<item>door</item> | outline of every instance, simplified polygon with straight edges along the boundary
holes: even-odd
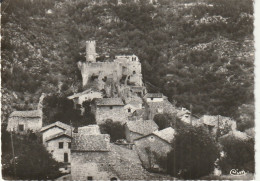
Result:
[[[67,163],[68,161],[68,153],[64,153],[64,162]]]

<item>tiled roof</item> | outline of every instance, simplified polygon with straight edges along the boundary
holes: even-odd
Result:
[[[131,132],[133,132],[138,133],[142,135],[146,135],[151,133],[157,130],[158,130],[158,125],[152,120],[140,120],[136,121],[128,121],[126,124],[126,125]]]
[[[80,133],[73,133],[72,147],[71,150],[78,151],[109,151],[110,147],[109,142],[110,144],[110,136],[107,134],[91,135],[85,134],[82,132],[78,132]]]
[[[145,97],[150,98],[163,98],[163,94],[161,93],[147,93],[145,96]]]
[[[41,131],[42,132],[54,127],[58,127],[64,130],[70,130],[71,128],[71,126],[66,124],[59,121],[58,121],[54,123],[53,123],[42,128]]]
[[[167,127],[169,128],[166,128],[162,130],[153,132],[153,134],[154,134],[164,140],[170,143],[172,143],[173,139],[174,139],[175,131],[172,127]]]
[[[15,111],[11,113],[9,117],[11,118],[12,117],[22,117],[31,118],[42,117],[42,111],[40,110],[33,110],[31,111]]]
[[[59,132],[59,133],[52,135],[46,138],[45,141],[47,142],[60,137],[67,137],[71,138],[71,134],[70,136],[69,132]]]
[[[101,133],[98,125],[87,125],[89,126],[79,127],[78,128],[78,133],[92,135],[102,134]]]
[[[99,106],[104,106],[117,105],[124,106],[124,104],[121,98],[105,98],[101,99],[97,99],[96,101],[96,105]]]

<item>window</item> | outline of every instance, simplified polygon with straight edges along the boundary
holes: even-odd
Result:
[[[131,110],[132,109],[128,108],[128,112],[131,112]]]
[[[110,109],[113,109],[113,106],[110,106]]]
[[[118,180],[117,179],[116,177],[113,177],[109,180],[114,181]]]
[[[92,176],[88,176],[87,179],[88,180],[92,181],[93,179],[93,177]]]
[[[59,142],[59,149],[63,149],[63,142]]]
[[[71,142],[68,142],[68,147],[70,150],[71,146]]]
[[[20,124],[19,127],[19,131],[24,131],[24,125]]]
[[[153,101],[153,98],[150,99]]]
[[[67,163],[68,161],[68,153],[64,153],[64,162]]]

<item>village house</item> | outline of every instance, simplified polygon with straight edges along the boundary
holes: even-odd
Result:
[[[44,145],[48,151],[52,154],[53,158],[59,162],[70,163],[71,157],[70,148],[71,150],[71,134],[68,132],[58,132],[60,133],[53,134],[49,136],[44,139]]]
[[[125,133],[127,141],[131,143],[136,139],[149,134],[157,130],[158,130],[158,125],[152,120],[139,120],[135,121],[129,121],[125,123]]]
[[[102,99],[97,99],[92,107],[92,111],[95,115],[96,120],[97,124],[101,124],[105,122],[107,120],[111,120],[115,122],[116,121],[124,123],[127,119],[127,115],[124,108],[124,104],[121,98],[104,98]]]
[[[59,121],[58,120],[57,122],[50,124],[44,127],[41,127],[43,128],[39,131],[42,133],[42,138],[44,144],[46,139],[46,138],[59,133],[66,132],[70,134],[73,129],[71,126],[66,124]]]
[[[200,125],[204,126],[209,132],[210,133],[214,135],[216,134],[218,129],[220,130],[220,134],[222,135],[227,133],[231,130],[236,130],[237,126],[235,121],[228,117],[220,116],[221,115],[215,116],[207,115],[203,115],[198,121]]]
[[[147,93],[144,97],[144,98],[146,101],[147,102],[161,102],[165,99],[164,98],[162,93]]]
[[[144,120],[148,120],[148,116],[147,112],[145,108],[141,108],[143,109],[138,109],[134,111],[131,117],[129,117],[129,119],[134,120],[138,120],[143,119]]]
[[[184,108],[177,108],[176,111],[177,113],[177,117],[182,121],[189,124],[192,124],[193,126],[200,125],[200,123],[198,121],[199,117],[197,117],[197,116],[193,114],[192,116],[191,113],[188,109]]]
[[[42,111],[40,110],[33,110],[31,111],[15,111],[10,114],[8,121],[7,131],[12,131],[17,132],[15,133],[25,134],[30,130],[34,132],[39,132],[42,127]]]
[[[85,133],[87,132],[80,128],[77,133],[73,133],[72,147],[71,152],[71,174],[70,179],[73,180],[130,180],[161,179],[165,179],[165,177],[161,175],[155,175],[144,170],[142,166],[141,162],[135,150],[133,150],[110,143],[110,136],[106,134],[97,134],[96,131],[89,131],[95,134]],[[90,129],[96,129],[95,127]]]
[[[82,92],[74,94],[75,95],[68,96],[68,99],[73,100],[74,104],[77,105],[83,105],[81,104],[85,101],[91,101],[96,98],[103,98],[103,96],[101,92],[92,90],[93,89],[90,89],[86,90]]]
[[[140,137],[134,140],[134,144],[136,145],[136,149],[141,160],[145,168],[152,169],[158,169],[161,167],[157,165],[159,164],[155,158],[159,156],[164,158],[166,157],[168,152],[172,151],[172,143],[174,139],[175,131],[172,127],[171,127],[158,131],[158,130],[146,135],[142,137]]]
[[[134,112],[138,109],[142,109],[143,103],[142,99],[139,97],[129,97],[125,99],[126,105],[125,104],[124,108],[126,112],[127,116],[132,116],[133,112]]]
[[[177,111],[176,107],[169,102],[166,96],[162,96],[164,95],[160,93],[153,94],[149,94],[148,92],[144,98],[145,102],[145,106],[146,112],[148,116],[148,119],[153,119],[156,114],[161,114],[165,113],[170,114],[176,114],[177,112]]]

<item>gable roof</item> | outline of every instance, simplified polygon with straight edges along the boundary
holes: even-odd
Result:
[[[71,150],[78,151],[109,151],[110,147],[109,142],[110,144],[110,136],[107,134],[91,135],[85,134],[82,132],[78,132],[80,133],[73,133],[73,137]]]
[[[43,132],[48,130],[49,129],[53,128],[54,127],[58,127],[64,130],[70,130],[71,128],[71,126],[66,124],[59,121],[56,122],[51,124],[44,127],[41,127],[43,128],[39,131]]]
[[[161,93],[148,93],[144,96],[147,98],[163,98],[163,94]]]
[[[46,142],[56,139],[60,137],[65,137],[72,138],[70,134],[67,132],[60,132],[56,134],[54,134],[50,136],[45,139]]]
[[[153,132],[153,134],[154,134],[164,140],[168,142],[168,143],[172,143],[173,139],[174,139],[175,131],[172,127],[167,127],[169,128],[166,128],[162,130]]]
[[[131,132],[134,132],[142,135],[146,135],[152,133],[154,131],[158,130],[158,125],[152,120],[139,120],[137,121],[128,121],[126,124],[126,125]]]
[[[32,118],[41,118],[42,116],[42,111],[40,110],[32,110],[28,111],[15,111],[11,113],[9,117],[11,118],[12,117],[17,117]]]
[[[120,106],[124,106],[124,104],[121,98],[104,98],[102,99],[97,99],[96,101],[96,105],[99,106],[110,106],[115,105]]]

